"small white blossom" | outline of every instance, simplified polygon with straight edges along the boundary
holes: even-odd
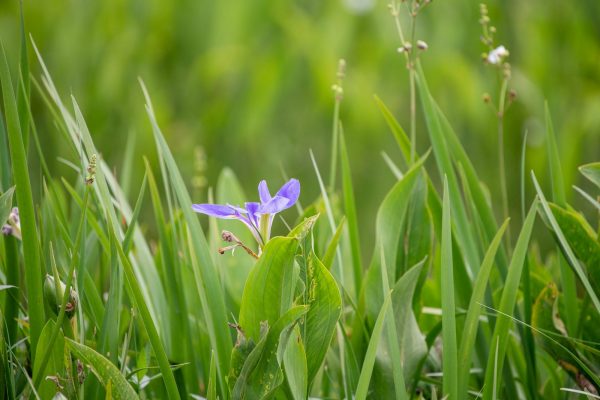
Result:
[[[489,53],[487,57],[487,61],[491,64],[495,65],[500,64],[503,58],[508,56],[509,54],[508,50],[502,45],[500,45]]]

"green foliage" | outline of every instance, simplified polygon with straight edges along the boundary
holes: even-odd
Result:
[[[506,149],[507,171],[490,168],[490,146],[472,145],[470,132],[487,126],[475,111],[447,103],[441,83],[458,84],[426,68],[439,55],[417,39],[434,25],[422,11],[429,2],[407,1],[412,13],[392,2],[391,32],[395,21],[408,71],[408,113],[396,115],[397,102],[384,103],[377,95],[371,111],[361,105],[367,91],[353,71],[356,60],[350,60],[347,80],[340,69],[336,85],[328,186],[322,181],[316,155],[326,153],[309,133],[291,148],[258,133],[269,117],[274,123],[300,118],[285,136],[313,127],[294,97],[284,96],[302,75],[294,57],[287,59],[286,85],[273,76],[275,62],[252,56],[258,71],[247,84],[214,90],[214,105],[204,99],[192,107],[202,125],[206,152],[196,151],[194,164],[185,158],[191,147],[190,126],[172,123],[178,114],[169,110],[173,96],[188,94],[189,75],[168,85],[151,74],[134,99],[111,97],[122,116],[125,109],[139,133],[128,137],[121,162],[114,163],[119,134],[107,139],[99,132],[98,117],[104,109],[93,90],[83,95],[83,108],[72,98],[64,100],[40,54],[49,54],[53,71],[57,61],[45,45],[35,51],[40,64],[30,63],[23,19],[20,24],[20,56],[18,66],[3,52],[0,69],[4,113],[0,117],[0,224],[20,225],[21,235],[0,237],[0,398],[151,398],[263,399],[352,398],[358,399],[467,398],[478,393],[485,398],[563,399],[562,389],[596,396],[600,390],[600,245],[597,216],[576,202],[583,199],[598,209],[599,165],[596,159],[580,167],[582,199],[575,199],[570,188],[579,157],[565,140],[564,109],[555,113],[556,131],[547,104],[525,92],[527,106],[507,113],[510,70],[501,65],[498,117],[499,158]],[[199,45],[218,50],[198,64],[185,63],[203,78],[220,76],[221,58],[234,70],[233,37],[247,34],[238,24],[257,14],[286,32],[280,44],[301,44],[314,69],[317,59],[329,58],[319,35],[303,37],[320,6],[330,18],[337,6],[303,4],[290,15],[285,1],[268,14],[264,4],[240,5],[235,12],[217,2],[211,7],[215,16]],[[272,153],[287,160],[281,174],[302,178],[302,200],[273,220],[274,237],[260,247],[240,220],[201,220],[191,207],[197,201],[240,206],[251,200],[244,193],[266,171],[273,174]],[[532,131],[530,141],[546,141],[538,148],[506,136],[526,111],[545,120],[545,134]],[[219,90],[250,96],[252,113],[224,101]],[[509,149],[520,148],[521,196],[514,196],[513,156]],[[382,174],[368,151],[381,148],[392,174]],[[394,150],[376,138],[387,123],[398,148]],[[505,210],[499,195],[506,174],[511,202]],[[525,170],[550,172],[540,183],[532,171],[532,193]],[[142,10],[165,8],[185,19],[179,8],[139,4]],[[184,21],[171,32],[189,37]],[[146,104],[145,125],[139,120],[142,95]],[[110,116],[111,132],[127,132]],[[350,29],[346,16],[339,16],[335,26]],[[357,132],[367,127],[374,140],[363,140]],[[514,81],[521,86],[526,69],[518,69]],[[455,61],[444,63],[475,79]],[[581,157],[587,159],[595,143],[585,144]],[[395,85],[387,84],[381,97],[389,98]],[[196,97],[195,93],[179,105],[186,110]],[[295,165],[313,165],[315,177]],[[314,144],[315,153],[302,153],[306,143]],[[116,58],[113,75],[125,64]],[[376,67],[386,71],[397,59]],[[435,3],[425,10],[448,9]],[[458,117],[473,122],[467,130]],[[122,90],[106,86],[109,96]],[[215,134],[240,130],[239,136]],[[19,219],[9,214],[18,205]],[[133,36],[141,22],[132,23]],[[533,203],[525,216],[526,201]]]

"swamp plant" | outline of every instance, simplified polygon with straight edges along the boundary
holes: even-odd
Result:
[[[33,42],[42,75],[30,73],[25,34],[17,76],[11,76],[5,54],[0,61],[3,108],[0,124],[0,221],[3,235],[0,256],[0,392],[3,398],[116,398],[301,399],[524,398],[529,399],[598,398],[600,387],[600,244],[597,214],[583,215],[567,203],[558,147],[548,110],[545,117],[551,190],[543,190],[534,171],[525,173],[525,157],[522,164],[521,217],[511,216],[504,174],[502,117],[515,97],[508,88],[507,50],[483,35],[488,51],[483,58],[498,69],[502,79],[497,110],[502,199],[492,199],[454,129],[429,90],[419,55],[429,47],[415,36],[416,17],[429,1],[409,1],[411,35],[404,36],[399,4],[392,2],[390,9],[397,28],[411,88],[409,135],[380,98],[374,99],[398,144],[400,159],[385,158],[397,180],[381,202],[375,221],[375,236],[369,241],[359,227],[347,140],[339,119],[346,63],[341,61],[334,90],[335,104],[329,181],[326,187],[314,156],[310,153],[321,195],[312,200],[301,196],[299,180],[289,179],[273,196],[264,180],[258,185],[259,202],[249,202],[232,170],[223,169],[209,204],[194,204],[185,180],[161,130],[146,87],[140,82],[158,158],[157,169],[145,159],[145,175],[134,203],[130,203],[113,171],[103,160],[76,99],[63,100]],[[40,134],[59,134],[64,144],[63,161],[74,170],[73,179],[59,177],[49,170],[39,140]],[[573,188],[595,211],[599,211],[600,162],[580,167],[592,189]],[[53,115],[57,132],[38,132],[30,104],[35,95]],[[31,159],[39,161],[42,173],[39,195],[32,195]],[[419,154],[416,138],[429,143],[432,149]],[[143,221],[141,210],[151,206],[154,221]],[[492,32],[485,7],[481,10],[485,32]],[[556,246],[545,246],[544,231],[550,232]],[[422,114],[425,124],[417,137],[417,113]],[[197,213],[210,215],[204,228]],[[534,188],[530,199],[524,188]],[[36,151],[26,152],[30,141]],[[371,261],[363,263],[366,249]]]

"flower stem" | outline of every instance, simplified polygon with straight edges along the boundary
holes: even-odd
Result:
[[[504,147],[504,122],[505,102],[508,83],[508,79],[504,78],[502,84],[499,96],[498,109],[497,117],[498,115],[498,141],[499,163],[499,169],[501,190],[503,214],[503,219],[506,220],[509,216],[508,201],[505,162]],[[507,229],[507,234],[505,237],[507,249],[510,253],[511,245],[511,239],[510,226]]]

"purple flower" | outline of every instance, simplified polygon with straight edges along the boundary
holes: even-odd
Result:
[[[21,240],[21,234],[19,213],[17,207],[13,207],[10,213],[6,224],[2,225],[1,230],[2,235],[12,235],[20,240]]]
[[[258,186],[260,202],[246,202],[244,208],[231,205],[203,204],[195,204],[191,206],[194,211],[219,218],[228,219],[237,219],[241,221],[249,228],[261,247],[270,239],[271,227],[275,214],[293,206],[298,199],[300,192],[300,182],[296,179],[291,179],[282,186],[274,196],[271,196],[265,180],[261,181]]]

